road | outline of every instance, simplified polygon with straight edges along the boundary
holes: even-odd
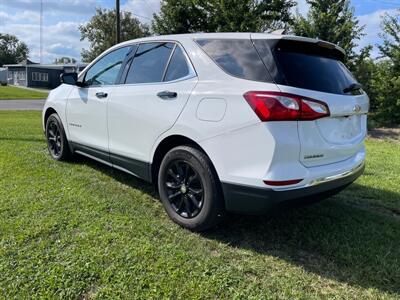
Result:
[[[37,99],[23,99],[19,100],[0,100],[0,110],[42,110],[43,106],[44,106],[45,100]]]

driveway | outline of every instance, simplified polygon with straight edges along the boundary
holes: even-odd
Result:
[[[39,100],[37,99],[21,99],[19,100],[0,100],[0,110],[42,110],[45,102],[44,98]]]

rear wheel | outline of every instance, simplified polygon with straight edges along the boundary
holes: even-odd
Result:
[[[161,199],[165,209],[171,219],[175,222],[184,227],[194,231],[203,231],[215,225],[221,218],[223,211],[222,199],[218,179],[208,157],[202,152],[190,146],[179,146],[169,151],[165,156],[161,164],[158,177],[158,187]]]
[[[70,158],[71,154],[65,132],[61,121],[59,117],[56,113],[51,114],[46,121],[46,128],[45,133],[47,141],[48,149],[49,153],[53,159],[63,161],[61,160],[66,160]]]

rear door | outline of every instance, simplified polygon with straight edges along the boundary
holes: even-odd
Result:
[[[283,92],[294,94],[315,99],[327,103],[331,116],[312,121],[298,121],[298,131],[301,148],[299,160],[307,167],[317,166],[345,160],[357,154],[364,146],[363,142],[367,131],[367,114],[369,107],[369,98],[360,88],[356,86],[357,82],[342,62],[343,54],[329,44],[289,40],[253,40],[256,47],[272,73],[279,88]]]
[[[109,144],[111,159],[113,163],[122,167],[141,177],[146,178],[146,164],[151,160],[150,155],[153,146],[157,138],[164,132],[171,128],[186,104],[190,94],[197,82],[197,77],[182,47],[176,43],[170,42],[148,42],[140,44],[136,51],[125,68],[121,84],[115,89],[109,104],[108,114]]]

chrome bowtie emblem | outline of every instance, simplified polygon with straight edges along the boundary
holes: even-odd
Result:
[[[362,108],[361,107],[360,105],[356,105],[353,107],[353,111],[358,113],[359,112],[360,112]]]

